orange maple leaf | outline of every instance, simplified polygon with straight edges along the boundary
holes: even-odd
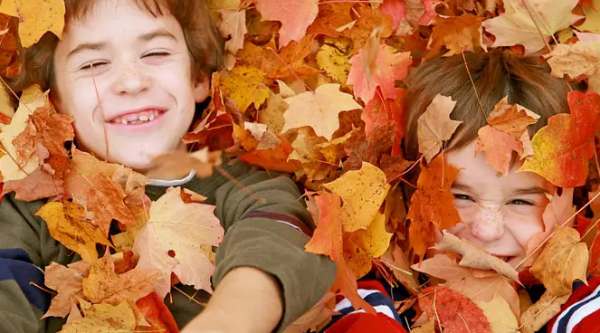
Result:
[[[482,27],[483,18],[477,17],[473,15],[464,15],[456,17],[436,17],[433,21],[434,28],[433,29],[429,51],[425,58],[430,58],[436,56],[443,48],[448,51],[442,56],[450,56],[468,51],[473,52],[482,49],[486,50],[486,48],[482,43],[483,40]]]
[[[264,20],[270,20],[279,21],[283,24],[280,30],[279,46],[282,47],[286,46],[290,41],[300,41],[306,32],[309,25],[314,21],[318,14],[318,0],[287,0],[283,2],[279,0],[257,0],[256,6],[257,10],[261,13]]]

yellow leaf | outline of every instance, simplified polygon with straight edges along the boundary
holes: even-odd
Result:
[[[305,126],[309,126],[313,128],[318,136],[323,136],[330,141],[334,132],[339,128],[339,120],[338,116],[340,112],[354,110],[362,108],[354,99],[351,95],[341,92],[339,84],[326,84],[319,86],[314,92],[306,92],[283,100],[290,106],[284,115],[285,121],[285,125],[281,132],[286,132],[287,130]]]
[[[223,79],[222,78],[221,87],[224,97],[229,97],[233,99],[242,113],[246,111],[249,106],[253,103],[257,110],[266,101],[269,96],[270,90],[263,82],[266,78],[266,74],[256,67],[242,66],[237,66],[231,71],[229,76]]]
[[[64,0],[3,0],[0,6],[0,13],[20,18],[19,29],[19,36],[23,47],[29,47],[36,43],[47,31],[52,32],[61,39],[64,26],[65,7]]]
[[[324,185],[324,187],[340,196],[343,201],[342,212],[346,215],[343,227],[345,232],[353,232],[360,229],[365,229],[369,227],[376,216],[380,207],[384,200],[390,187],[386,182],[385,174],[378,168],[364,161],[361,169],[356,171],[349,171],[341,177],[334,181]]]
[[[258,113],[259,122],[262,124],[266,124],[271,132],[278,134],[280,133],[284,126],[285,121],[284,117],[284,113],[288,108],[288,104],[285,102],[283,97],[277,94],[270,93],[270,96],[267,102],[267,107]]]
[[[574,228],[563,226],[559,226],[555,233],[545,246],[539,256],[534,263],[530,270],[532,274],[542,282],[548,291],[557,296],[563,296],[572,292],[572,285],[575,280],[580,280],[586,283],[586,274],[589,257],[589,253],[586,244],[581,242],[579,234]]]
[[[517,320],[508,303],[504,298],[494,294],[494,298],[490,302],[476,301],[474,302],[483,310],[491,326],[492,333],[511,333],[518,332],[519,325]]]
[[[238,10],[240,6],[240,0],[205,0],[207,4],[207,8],[213,20],[213,22],[217,22],[220,16],[220,10]]]
[[[583,10],[586,18],[583,24],[577,27],[580,31],[587,31],[595,33],[600,33],[600,11],[597,10],[600,8],[600,0],[592,0],[592,3],[595,9],[584,7]]]
[[[350,236],[356,244],[362,247],[366,251],[368,255],[374,258],[377,258],[381,256],[385,253],[389,246],[392,234],[387,232],[386,227],[387,216],[383,213],[377,212],[375,217],[367,229],[361,229],[356,231]]]
[[[36,214],[46,221],[51,236],[60,242],[69,249],[76,252],[82,256],[83,260],[88,262],[93,263],[98,259],[98,254],[96,248],[96,244],[111,246],[110,242],[106,238],[102,230],[85,218],[85,212],[83,206],[66,201],[64,204],[60,202],[50,202],[43,206]]]
[[[127,302],[123,302],[115,306],[103,304],[92,304],[80,299],[79,301],[84,317],[83,319],[66,324],[59,333],[105,333],[110,332],[129,333],[133,333],[136,327],[136,320],[133,309]]]
[[[571,295],[571,293],[561,296],[556,296],[547,290],[536,303],[531,306],[522,314],[521,319],[522,333],[533,333],[537,332],[549,321],[557,314],[561,312],[561,305],[567,301]]]
[[[324,70],[329,76],[338,81],[345,87],[351,67],[348,55],[344,53],[337,47],[328,44],[324,44],[316,56],[317,63],[320,69]]]

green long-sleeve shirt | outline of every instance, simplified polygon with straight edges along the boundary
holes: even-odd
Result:
[[[307,235],[291,225],[266,218],[244,218],[251,212],[271,212],[291,216],[310,226],[310,217],[299,198],[300,194],[295,184],[287,176],[259,171],[238,161],[232,166],[223,166],[237,182],[236,183],[217,173],[208,179],[194,179],[182,186],[208,197],[207,203],[216,205],[216,214],[226,231],[224,240],[217,252],[213,284],[217,289],[220,280],[232,269],[242,266],[256,267],[275,276],[282,287],[284,299],[284,315],[277,331],[281,331],[315,304],[332,285],[336,274],[335,264],[327,258],[304,252],[304,246],[308,239]],[[50,236],[46,223],[35,214],[45,202],[41,201],[28,203],[15,200],[13,195],[4,198],[0,204],[0,333],[20,333],[57,332],[64,323],[64,319],[52,318],[40,321],[51,296],[29,286],[29,281],[40,275],[43,268],[54,262],[65,265],[79,259]],[[173,303],[167,300],[167,305],[181,328],[201,311],[202,307],[179,292],[172,292]],[[166,191],[165,187],[147,186],[146,193],[154,201]],[[195,298],[201,302],[207,302],[210,295],[201,293]],[[189,294],[193,294],[192,288],[183,288]]]

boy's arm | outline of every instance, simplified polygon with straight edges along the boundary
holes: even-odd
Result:
[[[216,215],[222,222],[226,230],[226,235],[217,253],[216,262],[217,267],[212,281],[216,287],[214,298],[208,303],[206,315],[219,311],[230,318],[257,318],[246,322],[240,322],[241,326],[249,332],[269,332],[274,328],[281,331],[317,303],[333,284],[336,274],[335,264],[327,257],[307,253],[303,248],[310,237],[300,229],[310,229],[311,217],[302,203],[298,189],[294,182],[287,176],[259,171],[239,161],[227,170],[236,181],[223,181],[215,192]],[[267,312],[277,314],[274,327],[266,330],[251,330],[252,325],[261,325],[257,312]],[[212,303],[227,304],[221,300],[233,299],[237,297],[235,304],[246,304],[245,310],[237,307],[215,309]],[[281,315],[274,309],[280,299],[283,306]],[[242,292],[244,288],[253,289],[253,285],[261,290]],[[237,269],[243,267],[252,269]]]
[[[48,320],[44,321],[39,320],[50,304],[51,295],[34,286],[32,282],[40,286],[44,286],[44,274],[41,268],[48,264],[50,260],[67,261],[73,259],[68,257],[69,251],[49,236],[45,223],[40,219],[34,216],[35,211],[40,208],[43,202],[28,203],[15,200],[13,195],[7,195],[0,203],[0,333],[27,333],[44,332],[50,330]]]

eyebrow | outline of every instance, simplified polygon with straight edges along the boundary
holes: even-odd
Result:
[[[545,190],[541,187],[535,186],[532,187],[515,189],[512,192],[513,195],[539,194],[544,194],[549,192]],[[472,192],[473,188],[471,186],[464,184],[454,182],[452,186],[452,189],[456,189],[461,190],[468,192]]]
[[[159,28],[155,30],[148,33],[143,34],[138,37],[138,41],[147,42],[160,37],[164,37],[172,40],[177,42],[177,38],[173,34],[163,28]],[[93,50],[97,51],[101,50],[105,48],[108,42],[98,42],[96,43],[84,43],[80,44],[70,51],[67,57],[67,61],[76,54],[86,50]]]

